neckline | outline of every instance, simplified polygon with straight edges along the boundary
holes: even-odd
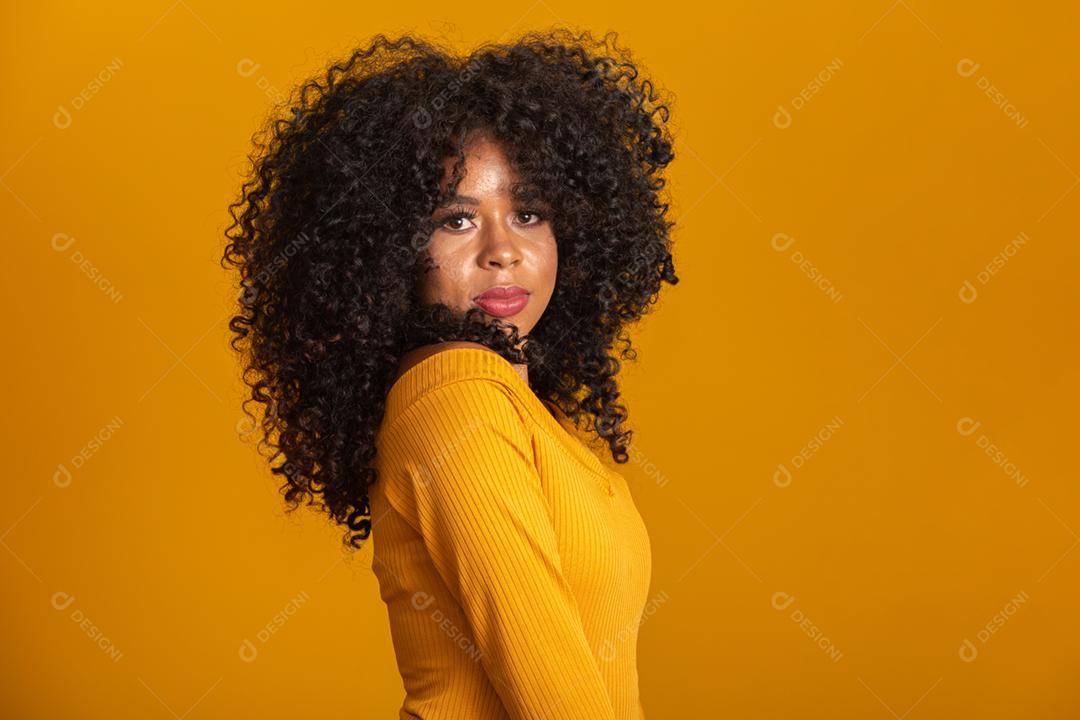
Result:
[[[615,495],[612,484],[613,474],[600,460],[563,422],[573,423],[557,405],[539,398],[528,384],[517,372],[509,361],[494,351],[476,347],[453,347],[438,351],[422,359],[395,379],[387,394],[385,408],[385,418],[390,421],[423,395],[439,386],[468,378],[485,377],[498,381],[510,388],[521,400],[536,423],[571,452],[586,469],[603,478],[604,488],[609,495]]]

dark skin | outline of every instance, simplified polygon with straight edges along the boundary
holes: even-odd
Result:
[[[494,286],[518,285],[530,292],[528,304],[520,312],[502,319],[516,325],[523,339],[540,319],[554,292],[557,272],[557,248],[546,206],[537,202],[524,202],[512,194],[511,185],[519,179],[511,168],[502,145],[490,137],[479,135],[466,145],[464,175],[457,188],[457,201],[437,208],[432,217],[438,225],[427,246],[435,267],[420,279],[419,290],[423,303],[441,302],[462,312],[475,305],[474,297]],[[452,341],[421,346],[406,352],[399,364],[395,380],[411,367],[440,350],[458,347],[489,348],[479,343],[468,341]],[[443,190],[447,190],[454,157],[444,160]],[[528,369],[526,364],[512,364],[515,370],[528,385]],[[472,218],[463,216],[462,212],[476,214]]]

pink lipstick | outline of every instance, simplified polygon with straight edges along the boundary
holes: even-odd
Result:
[[[499,317],[505,317],[514,315],[522,311],[529,301],[529,292],[520,286],[496,286],[489,289],[474,298],[474,302],[488,314]]]

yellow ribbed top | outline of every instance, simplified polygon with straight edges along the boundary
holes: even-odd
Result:
[[[406,692],[398,718],[447,719],[640,720],[644,715],[639,698],[636,645],[652,572],[649,537],[622,475],[607,467],[579,438],[571,420],[552,404],[540,400],[507,360],[487,349],[458,347],[438,351],[407,370],[392,386],[376,443],[378,480],[370,489],[374,573],[387,608],[395,654]]]

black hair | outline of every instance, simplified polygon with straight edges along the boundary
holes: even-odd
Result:
[[[478,341],[513,362],[528,362],[531,389],[607,442],[615,462],[625,463],[631,434],[616,378],[622,360],[637,358],[625,330],[656,302],[663,281],[676,284],[662,171],[675,158],[668,120],[671,101],[640,74],[628,50],[616,46],[615,32],[597,41],[590,33],[556,29],[525,34],[509,44],[484,44],[465,56],[408,35],[391,40],[381,34],[300,86],[254,136],[250,171],[229,210],[232,220],[222,261],[239,268],[239,309],[229,322],[232,347],[243,356],[243,377],[252,401],[265,405],[259,446],[285,461],[271,470],[286,480],[280,488],[292,511],[305,498],[348,529],[346,545],[361,547],[371,528],[367,489],[376,481],[374,440],[384,414],[386,394],[404,352],[421,345],[452,340]],[[473,308],[463,315],[444,305],[421,305],[415,275],[424,268],[434,210],[454,191],[463,167],[465,142],[476,131],[500,140],[516,173],[549,205],[558,254],[557,285],[543,316],[524,339],[511,324]],[[443,194],[444,158],[456,157],[454,180]]]

